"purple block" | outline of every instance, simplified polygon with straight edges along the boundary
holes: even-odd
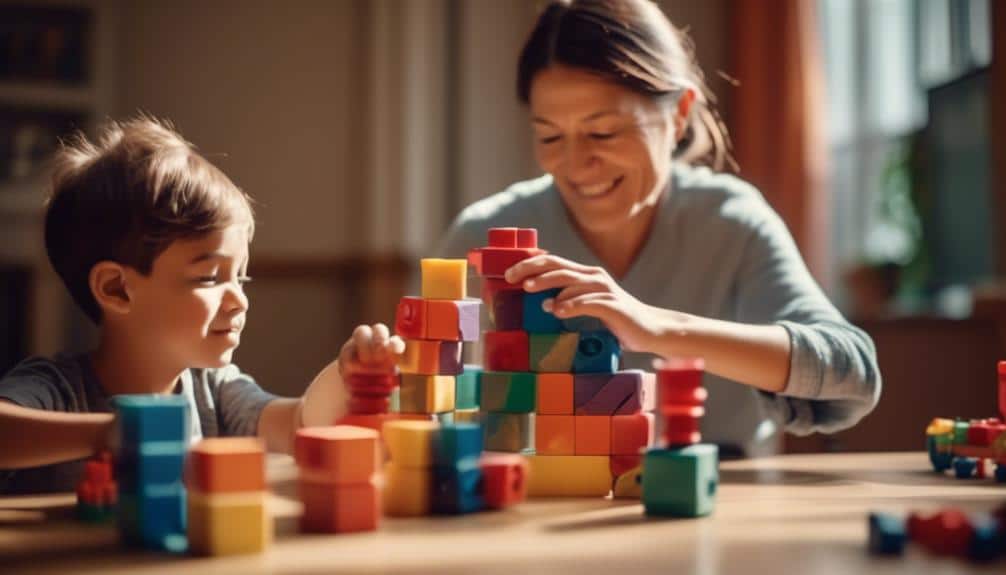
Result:
[[[518,331],[523,330],[523,300],[524,294],[523,290],[518,289],[512,290],[507,289],[499,291],[494,295],[492,305],[492,316],[494,324],[494,330],[499,331]]]
[[[457,375],[463,373],[462,352],[462,342],[442,341],[439,347],[439,365],[438,374],[445,375]]]
[[[645,402],[644,373],[635,370],[618,372],[613,374],[574,374],[574,399],[575,415],[616,415],[636,413],[640,411]]]
[[[478,340],[480,335],[480,311],[481,301],[476,299],[467,299],[456,302],[458,310],[460,336],[462,341],[467,341],[472,342]]]

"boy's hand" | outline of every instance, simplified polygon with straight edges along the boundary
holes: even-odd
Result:
[[[340,374],[345,378],[353,374],[379,374],[394,373],[397,356],[404,352],[406,343],[399,337],[390,335],[389,329],[386,325],[379,323],[372,326],[360,325],[355,329],[351,338],[344,344],[339,357]]]

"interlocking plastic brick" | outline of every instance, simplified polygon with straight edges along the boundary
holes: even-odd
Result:
[[[481,302],[477,300],[426,300],[426,311],[427,323],[424,337],[431,340],[454,341],[477,341],[479,334],[479,313]]]
[[[574,373],[612,373],[618,370],[621,351],[618,341],[609,331],[594,331],[592,332],[581,332],[576,356],[574,357],[573,368]]]
[[[490,453],[483,453],[480,460],[483,480],[483,498],[486,506],[491,509],[501,509],[520,502],[526,498],[527,492],[527,462],[523,456],[516,454]]]
[[[416,297],[407,296],[401,298],[396,309],[395,324],[395,333],[405,339],[425,339],[427,328],[427,300]]]
[[[535,452],[539,455],[575,455],[575,428],[574,415],[537,415],[535,421]]]
[[[429,340],[405,340],[406,349],[397,361],[401,372],[407,374],[434,375],[457,375],[463,372],[462,353],[462,346],[461,342]]]
[[[537,408],[537,413],[544,415],[572,415],[574,411],[574,374],[562,373],[541,373],[536,376]]]
[[[248,437],[217,437],[204,439],[195,445],[189,453],[187,478],[190,488],[207,494],[223,492],[257,492],[266,490],[265,469],[265,449],[260,439]]]
[[[478,409],[480,402],[480,396],[481,376],[483,372],[482,367],[475,365],[465,365],[463,373],[456,378],[455,406],[455,411],[461,410]]]
[[[119,491],[118,525],[123,541],[128,545],[178,553],[187,551],[188,545],[186,531],[187,521],[186,490],[180,481],[172,484],[144,486],[136,492]]]
[[[533,333],[529,334],[529,359],[531,371],[547,373],[568,373],[572,371],[573,361],[578,349],[579,339],[579,334],[571,332],[553,334]]]
[[[504,372],[484,371],[481,378],[480,403],[480,409],[485,412],[528,413],[535,411],[536,399],[536,377],[534,373],[520,372]]]
[[[187,442],[189,435],[189,422],[188,403],[184,396],[176,395],[140,394],[138,395],[120,395],[112,398],[111,402],[117,413],[122,447],[127,450],[138,444],[154,441]]]
[[[427,258],[421,260],[422,288],[422,298],[430,299],[462,300],[466,298],[467,280],[467,261],[463,259],[439,259]]]
[[[378,470],[381,462],[379,435],[372,429],[344,425],[302,428],[296,431],[294,445],[294,459],[302,471],[316,472],[327,477],[329,482],[336,484],[355,484],[368,482]]]
[[[456,380],[454,376],[446,375],[430,375],[402,374],[400,387],[399,408],[401,413],[441,413],[453,411],[455,407]]]

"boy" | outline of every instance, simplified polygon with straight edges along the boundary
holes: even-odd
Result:
[[[95,145],[82,136],[59,153],[44,225],[47,256],[75,301],[100,328],[100,344],[89,355],[26,359],[0,380],[0,471],[0,494],[74,489],[84,459],[108,446],[115,423],[107,400],[117,394],[178,393],[189,400],[192,438],[220,435],[259,435],[270,450],[289,452],[294,431],[301,425],[330,425],[345,409],[344,376],[357,372],[386,372],[394,370],[394,355],[402,352],[405,344],[381,325],[358,327],[336,360],[318,375],[301,398],[280,398],[266,392],[230,362],[244,325],[249,302],[243,291],[254,224],[249,197],[167,125],[143,116],[120,125],[112,123]]]

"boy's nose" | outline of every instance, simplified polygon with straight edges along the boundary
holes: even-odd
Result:
[[[228,310],[233,310],[246,311],[250,305],[249,300],[243,289],[240,285],[236,285],[236,286],[228,290],[225,302],[225,304]]]

